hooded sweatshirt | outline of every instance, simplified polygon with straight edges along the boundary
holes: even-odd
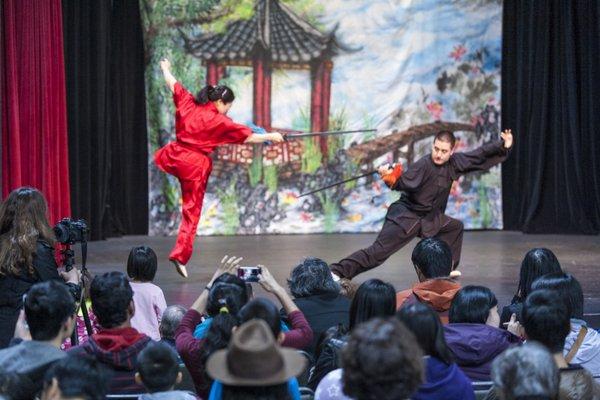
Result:
[[[461,289],[460,284],[451,279],[441,278],[436,278],[415,284],[411,289],[405,290],[397,293],[397,308],[399,309],[403,306],[413,304],[419,302],[429,305],[440,315],[440,318],[444,324],[448,322],[448,311],[452,301],[456,294]]]
[[[594,376],[600,375],[600,334],[594,329],[589,328],[582,343],[571,363],[579,365],[587,370]],[[580,330],[583,326],[587,326],[585,321],[578,319],[571,319],[571,330],[566,339],[563,351],[563,355],[566,356],[576,341]]]
[[[471,382],[455,363],[449,365],[434,357],[426,357],[426,381],[419,387],[418,391],[411,396],[411,400],[474,400],[475,398],[473,387]]]
[[[134,378],[137,368],[137,356],[152,339],[134,329],[130,328],[105,329],[96,334],[92,335],[89,341],[79,346],[74,347],[68,352],[78,355],[92,357],[104,364],[113,372],[112,378],[109,384],[109,394],[124,394],[145,392],[144,387],[136,383]]]
[[[484,324],[464,323],[450,323],[444,327],[447,344],[453,355],[456,363],[469,378],[473,381],[489,381],[492,361],[501,353],[513,344],[521,343],[521,339],[507,331]]]
[[[139,400],[195,400],[198,398],[190,392],[185,391],[171,390],[172,391],[157,392],[143,395],[139,397]]]

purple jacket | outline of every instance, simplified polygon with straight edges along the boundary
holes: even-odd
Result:
[[[471,381],[467,377],[455,363],[448,365],[434,357],[426,357],[426,381],[419,387],[418,391],[411,396],[411,400],[475,400],[475,396]]]
[[[521,343],[521,339],[507,331],[503,330],[483,324],[459,323],[452,323],[444,326],[445,336],[448,346],[454,357],[456,363],[471,380],[476,381],[490,381],[490,376],[491,364],[494,359],[511,345]]]

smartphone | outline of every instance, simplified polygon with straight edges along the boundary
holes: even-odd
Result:
[[[261,267],[255,266],[241,266],[243,267],[238,267],[237,274],[238,277],[246,282],[259,282],[259,276],[262,272]]]

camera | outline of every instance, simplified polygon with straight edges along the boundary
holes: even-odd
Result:
[[[238,277],[246,282],[259,282],[259,275],[263,273],[261,267],[253,266],[243,266],[238,268],[237,273]]]
[[[89,229],[85,221],[81,219],[79,220],[72,220],[69,218],[64,218],[55,225],[54,230],[55,235],[57,241],[63,244],[67,244],[71,245],[80,242],[86,242],[86,236],[89,231]]]

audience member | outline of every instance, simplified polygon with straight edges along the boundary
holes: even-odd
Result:
[[[48,281],[33,285],[27,293],[24,303],[24,318],[28,326],[30,335],[32,340],[25,340],[18,344],[0,351],[0,365],[5,373],[14,374],[20,379],[33,383],[27,392],[22,394],[25,399],[33,398],[42,388],[44,374],[51,365],[67,355],[59,348],[64,339],[71,335],[74,325],[76,306],[72,295],[64,284],[54,281]]]
[[[522,346],[515,347],[507,350],[493,361],[491,374],[494,385],[485,399],[495,399],[499,397],[505,400],[530,399],[535,400],[557,400],[559,393],[559,373],[552,356],[544,346],[534,342],[529,342]]]
[[[568,306],[570,310],[570,332],[566,338],[563,353],[567,362],[571,364],[577,364],[585,368],[594,376],[600,375],[600,334],[594,329],[588,328],[587,324],[583,319],[583,313],[584,299],[581,286],[577,280],[570,274],[559,272],[544,275],[536,280],[532,286],[532,290],[543,289],[555,290]]]
[[[13,336],[19,313],[23,305],[22,300],[24,294],[36,283],[51,280],[66,281],[74,298],[78,299],[80,294],[79,283],[79,271],[74,268],[68,272],[58,272],[54,254],[55,235],[47,219],[48,210],[45,198],[38,190],[30,187],[22,187],[12,191],[0,206],[0,349],[7,347]]]
[[[496,296],[487,288],[480,286],[466,286],[457,293],[452,302],[449,312],[449,324],[445,326],[445,337],[449,348],[456,362],[469,378],[474,381],[490,381],[491,362],[512,344],[521,343],[520,338],[505,330],[499,329],[499,319]]]
[[[133,297],[134,304],[137,311],[131,319],[131,326],[141,333],[145,334],[154,340],[160,340],[159,325],[164,311],[166,307],[166,301],[163,292],[161,288],[152,283],[155,277],[157,269],[157,258],[155,253],[149,246],[138,246],[133,248],[130,252],[127,263],[127,273],[130,280],[130,284],[134,294]]]
[[[93,279],[90,290],[92,305],[101,328],[99,332],[95,334],[85,343],[68,350],[72,354],[94,358],[106,366],[113,372],[112,377],[108,384],[108,392],[114,394],[138,393],[143,391],[143,387],[135,382],[135,374],[137,367],[137,356],[152,339],[131,327],[131,319],[135,313],[135,308],[133,300],[133,292],[128,280],[122,272],[109,272],[97,276]]]
[[[357,290],[350,307],[349,326],[347,327],[341,325],[337,327],[329,329],[323,336],[317,349],[315,365],[311,368],[308,385],[311,389],[315,389],[323,377],[332,371],[339,368],[339,351],[347,342],[349,332],[361,323],[376,317],[386,317],[393,316],[396,310],[396,295],[394,287],[390,284],[377,279],[370,279],[361,284]]]
[[[54,364],[47,372],[44,379],[44,389],[41,396],[41,400],[81,399],[90,400],[101,400],[105,398],[107,386],[106,383],[110,374],[102,364],[95,360],[77,356],[69,355]]]
[[[342,368],[330,372],[319,384],[315,393],[315,400],[351,399],[360,400],[374,399],[381,400],[399,400],[411,398],[423,381],[424,370],[422,360],[423,354],[413,334],[400,322],[394,318],[387,319],[375,318],[358,326],[352,331],[347,345],[341,352],[341,362]]]
[[[151,342],[140,352],[137,358],[138,370],[135,377],[137,383],[142,384],[150,394],[141,395],[140,400],[196,400],[195,396],[189,392],[174,390],[174,386],[182,381],[182,374],[179,369],[178,355],[167,343]]]
[[[164,312],[161,321],[159,328],[159,332],[161,337],[160,343],[161,342],[168,344],[176,353],[175,336],[175,332],[178,327],[182,321],[183,317],[187,311],[186,308],[180,305],[173,305],[167,307]]]
[[[444,329],[437,313],[430,307],[422,303],[415,303],[401,308],[396,315],[401,322],[413,333],[425,356],[425,381],[411,397],[412,400],[474,400],[475,396],[471,382],[456,364],[446,343],[444,335]]]
[[[328,264],[321,259],[309,257],[305,259],[293,269],[288,280],[288,286],[296,304],[305,317],[313,331],[313,339],[310,344],[303,349],[314,356],[317,343],[322,334],[329,328],[341,324],[348,327],[350,300],[341,294],[339,284],[333,281]]]
[[[528,295],[531,291],[531,287],[534,281],[539,277],[548,273],[557,272],[562,272],[561,267],[559,262],[554,254],[551,250],[544,248],[532,248],[525,256],[521,264],[519,281],[517,291],[512,300],[510,305],[503,307],[500,320],[502,327],[510,320],[514,313],[519,322],[522,305]]]
[[[93,334],[98,332],[100,328],[99,324],[91,306],[90,288],[93,278],[88,269],[86,269],[82,274],[81,278],[83,290],[83,301],[85,301],[85,305],[88,315]],[[76,317],[75,330],[77,333],[77,344],[82,344],[88,341],[89,337],[83,312],[82,307],[80,307]],[[61,349],[66,351],[72,347],[71,340],[71,336],[61,345]]]
[[[194,382],[196,393],[202,398],[208,397],[212,381],[205,371],[206,360],[214,352],[228,346],[233,330],[239,323],[238,312],[247,303],[247,292],[238,285],[227,283],[214,283],[221,274],[234,272],[240,259],[225,257],[209,283],[184,316],[175,333],[176,348],[184,362]],[[213,316],[211,323],[205,335],[197,340],[193,335],[194,329],[206,314]]]
[[[397,294],[397,307],[400,308],[404,305],[413,304],[417,302],[424,303],[432,307],[440,316],[443,323],[448,323],[448,311],[453,298],[460,289],[460,284],[453,279],[449,278],[452,268],[452,256],[450,247],[442,240],[435,238],[427,238],[420,241],[415,247],[412,253],[412,262],[419,281],[419,283],[413,285],[411,289],[402,291]]]
[[[527,340],[537,341],[545,346],[553,355],[554,361],[559,369],[560,379],[560,400],[589,399],[600,399],[600,388],[589,372],[579,365],[568,363],[563,355],[565,340],[570,332],[570,313],[568,305],[562,300],[557,292],[546,289],[532,291],[523,304],[521,320]]]
[[[210,376],[223,384],[222,391],[220,398],[224,400],[254,399],[259,400],[269,400],[292,399],[288,385],[289,380],[303,372],[307,361],[296,351],[279,347],[270,329],[265,321],[255,319],[241,325],[235,332],[227,349],[223,349],[213,353],[208,360],[206,368]],[[217,399],[218,393],[214,393],[210,400]]]

